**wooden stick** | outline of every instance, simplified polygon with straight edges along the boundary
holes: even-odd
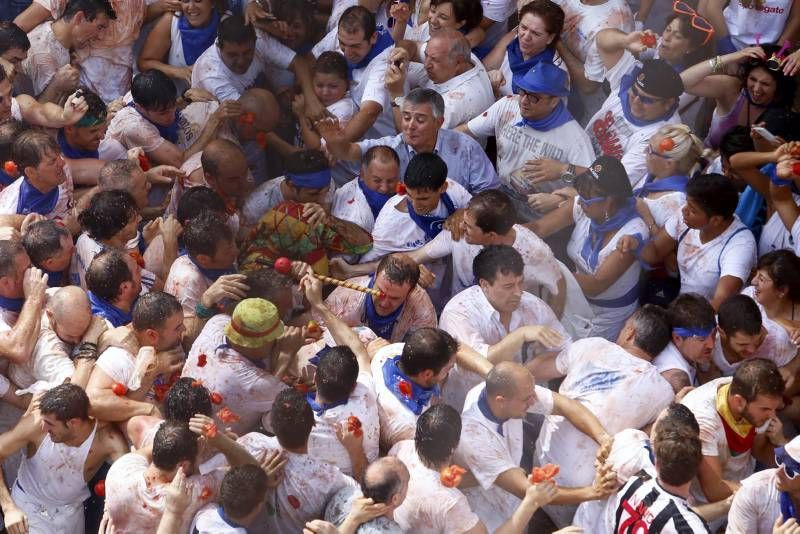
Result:
[[[349,282],[326,276],[314,273],[315,277],[323,282],[333,284],[342,287],[370,294],[383,299],[383,294],[379,289],[369,288]]]

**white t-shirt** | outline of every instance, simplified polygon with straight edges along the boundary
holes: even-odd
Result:
[[[748,451],[732,457],[727,441],[725,430],[721,418],[716,409],[716,398],[718,387],[731,382],[732,377],[723,377],[711,381],[689,392],[680,402],[691,410],[699,424],[703,455],[716,457],[722,466],[722,476],[723,480],[738,481],[752,475],[756,461]],[[692,495],[698,504],[708,502],[701,488],[697,479],[692,482]]]
[[[780,503],[779,501],[780,493],[776,486],[778,482],[777,469],[766,469],[755,473],[742,481],[741,486],[734,495],[728,515],[728,522],[726,534],[772,534],[774,521],[781,515]]]
[[[333,204],[331,211],[331,215],[340,219],[352,222],[370,232],[374,228],[375,219],[364,194],[358,184],[358,177],[348,182],[334,192]]]
[[[758,42],[765,43],[777,43],[786,25],[794,0],[766,0],[762,2],[729,2],[723,11],[723,15],[731,40],[737,49],[753,46]]]
[[[635,260],[605,291],[588,299],[595,316],[590,335],[603,337],[611,341],[615,341],[625,322],[638,306],[638,298],[624,305],[625,300],[639,284],[641,265]],[[649,231],[644,221],[638,216],[625,223],[599,252],[597,266],[593,270],[581,254],[585,241],[589,237],[591,221],[582,209],[577,197],[574,199],[572,212],[575,225],[567,245],[567,253],[579,272],[587,274],[594,274],[609,256],[616,254],[617,242],[626,235],[640,234],[645,241],[649,238]],[[623,298],[619,303],[611,302]]]
[[[564,340],[561,346],[550,349],[536,345],[525,349],[526,353],[522,355],[522,349],[513,355],[513,360],[519,363],[525,363],[537,353],[562,350],[570,346],[571,339],[551,309],[540,299],[524,291],[519,307],[512,312],[508,330],[503,326],[499,313],[489,302],[480,286],[475,285],[454,296],[446,305],[440,317],[440,328],[451,334],[456,340],[470,346],[487,358],[491,346],[501,341],[514,330],[527,325],[539,325],[549,327],[562,335]],[[443,393],[443,400],[455,408],[460,409],[468,392],[482,381],[481,377],[456,365],[449,374]]]
[[[72,346],[60,339],[52,328],[46,313],[42,313],[40,333],[30,359],[24,363],[10,363],[8,377],[20,388],[33,388],[34,392],[45,391],[63,383],[67,379],[71,377],[75,370],[74,364],[71,358]]]
[[[510,419],[501,424],[502,435],[497,431],[498,425],[487,418],[479,408],[477,402],[485,387],[483,383],[476,386],[468,393],[462,418],[462,433],[455,455],[455,463],[469,470],[478,481],[479,486],[463,489],[462,493],[466,496],[470,506],[485,524],[489,532],[493,532],[507,519],[512,515],[520,503],[520,499],[495,485],[495,481],[502,473],[519,467],[523,452],[523,419]],[[534,386],[536,401],[527,412],[545,415],[552,415],[554,402],[552,392],[547,388]]]
[[[700,231],[696,229],[689,229],[685,223],[681,213],[677,212],[665,222],[664,228],[669,236],[680,242],[677,246],[677,258],[681,279],[681,293],[696,292],[711,300],[714,296],[719,279],[725,276],[734,276],[740,279],[743,285],[747,283],[752,268],[756,263],[756,244],[753,235],[736,216],[728,228],[721,234],[707,243],[702,243],[700,239]]]
[[[656,226],[660,227],[664,226],[668,218],[679,212],[686,203],[686,197],[685,193],[678,191],[659,194],[661,195],[652,199],[647,197],[643,198],[655,222]]]
[[[762,227],[758,243],[758,255],[760,257],[769,252],[785,249],[794,251],[795,240],[790,230],[786,228],[781,219],[779,213],[775,210]],[[796,204],[800,204],[800,195],[793,194],[793,199]]]
[[[442,83],[434,83],[425,75],[424,87],[435,90],[443,97],[445,105],[444,122],[441,128],[453,129],[475,117],[492,106],[495,100],[490,80],[482,63],[476,62],[471,69]]]
[[[792,361],[796,355],[797,351],[797,346],[792,343],[781,326],[774,323],[772,324],[784,332],[783,343],[776,343],[777,339],[771,339],[772,335],[772,331],[767,327],[767,334],[763,342],[757,349],[751,358],[761,358],[773,361],[779,367],[783,367]],[[717,368],[721,371],[723,376],[733,376],[736,370],[745,360],[734,362],[729,362],[724,353],[719,335],[716,339],[712,355],[713,362]]]
[[[661,374],[662,373],[673,370],[677,370],[685,373],[688,377],[691,385],[697,385],[696,369],[680,352],[671,340],[665,348],[653,361],[653,363]]]
[[[67,167],[65,167],[66,181],[58,186],[58,198],[52,210],[44,215],[47,219],[59,220],[66,216],[73,206],[73,183],[71,173]],[[24,207],[22,212],[18,212],[18,206],[22,184],[26,177],[22,176],[0,191],[0,214],[9,215],[19,214],[25,216]]]
[[[30,46],[27,57],[22,63],[21,70],[29,79],[32,83],[33,95],[40,95],[49,85],[57,71],[63,66],[70,64],[70,51],[56,39],[52,29],[52,22],[48,20],[34,28],[28,35]]]
[[[506,186],[524,194],[540,191],[550,191],[555,187],[548,183],[542,184],[530,185],[518,174],[527,161],[548,158],[562,162],[587,167],[595,160],[595,154],[590,139],[577,122],[573,120],[546,132],[523,126],[516,126],[523,120],[519,108],[519,97],[515,95],[503,98],[496,102],[484,112],[473,117],[467,125],[472,133],[479,136],[497,136],[497,169],[501,182]]]
[[[219,512],[221,505],[216,503],[209,503],[198,512],[194,517],[189,532],[196,534],[247,534],[247,530],[242,527],[233,526],[222,518]]]
[[[191,260],[187,254],[177,258],[172,264],[169,273],[165,282],[163,291],[176,297],[182,305],[184,317],[193,317],[196,313],[195,308],[205,291],[214,283],[205,276]]]

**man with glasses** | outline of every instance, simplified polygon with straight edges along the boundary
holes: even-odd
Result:
[[[536,192],[549,192],[565,185],[560,179],[566,172],[573,176],[580,171],[584,171],[594,160],[594,154],[589,138],[567,109],[562,98],[569,94],[567,73],[551,63],[541,62],[532,67],[524,76],[513,76],[513,87],[518,96],[503,98],[491,106],[486,112],[459,126],[457,130],[473,136],[497,136],[497,166],[503,190],[511,196],[520,215],[528,221],[537,215],[528,205],[527,195]]]

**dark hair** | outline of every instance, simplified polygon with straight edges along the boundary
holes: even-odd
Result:
[[[286,388],[279,392],[275,399],[270,416],[271,427],[281,446],[285,448],[299,448],[306,445],[311,431],[314,425],[314,414],[304,395],[292,388]]]
[[[13,143],[20,134],[28,129],[28,126],[23,122],[12,119],[6,119],[0,123],[0,163],[11,160],[13,161]],[[0,81],[2,81],[2,76],[0,75]],[[4,70],[0,68],[0,73]]]
[[[475,281],[485,280],[491,284],[493,284],[498,273],[505,275],[512,274],[518,276],[522,276],[524,269],[524,262],[519,252],[509,245],[490,245],[483,248],[474,259],[472,265]]]
[[[0,83],[2,83],[4,81],[9,80],[9,84],[10,83],[10,79],[9,79],[5,69],[4,67],[0,67]]]
[[[760,114],[756,120],[756,123],[764,123],[764,128],[774,135],[788,142],[800,140],[800,134],[796,126],[800,120],[800,114],[790,109],[778,107],[769,107]]]
[[[800,301],[800,259],[790,250],[782,249],[769,252],[760,257],[757,264],[757,269],[766,271],[772,280],[775,288],[787,288],[787,295],[792,302]]]
[[[381,272],[391,283],[402,286],[407,283],[411,285],[411,291],[417,285],[420,275],[419,266],[409,257],[399,253],[385,255],[380,261],[376,269],[376,275]]]
[[[531,14],[540,18],[544,23],[547,33],[556,35],[554,39],[548,46],[548,48],[555,49],[564,26],[565,14],[562,8],[557,4],[550,0],[533,0],[522,7],[519,11],[519,21],[526,15]]]
[[[321,357],[318,364],[314,380],[319,394],[328,402],[338,402],[347,399],[355,388],[359,370],[358,362],[352,350],[346,346],[335,346],[329,348]]]
[[[388,468],[382,469],[380,476],[371,476],[367,473],[378,466],[374,463],[368,466],[361,481],[361,487],[362,493],[365,498],[371,498],[375,504],[386,504],[401,490],[402,480],[398,474],[398,470],[393,468]],[[386,460],[378,458],[377,462],[385,462]],[[398,463],[400,461],[395,459]]]
[[[325,51],[317,58],[313,68],[314,73],[334,75],[343,80],[348,81],[348,74],[347,61],[341,53],[334,51]]]
[[[362,166],[366,168],[373,160],[378,159],[382,161],[390,160],[400,166],[400,160],[396,151],[391,147],[384,145],[377,145],[369,148],[363,156],[362,159]]]
[[[705,32],[695,29],[692,23],[692,16],[677,13],[673,13],[666,18],[665,27],[672,23],[672,21],[677,19],[679,24],[679,32],[689,40],[689,49],[681,61],[685,65],[693,65],[712,56],[713,46],[714,39],[709,39],[709,43],[703,44],[707,37]]]
[[[220,487],[220,501],[226,515],[232,518],[243,518],[255,510],[265,499],[268,486],[268,479],[266,473],[258,465],[244,464],[232,468],[225,474]]]
[[[154,437],[152,451],[152,461],[156,468],[166,471],[175,470],[179,463],[183,461],[196,462],[198,451],[198,435],[190,430],[188,423],[173,421],[164,421],[157,430]]]
[[[88,207],[78,215],[78,220],[83,230],[96,240],[108,240],[120,232],[138,213],[137,207],[131,194],[122,190],[99,191],[92,197]]]
[[[85,282],[88,290],[100,298],[112,303],[117,299],[122,284],[133,280],[133,275],[126,261],[126,253],[112,248],[108,248],[95,255],[85,273]]]
[[[31,130],[30,129],[22,132],[17,136],[12,145],[12,150],[13,160],[17,165],[21,173],[27,167],[37,167],[42,161],[47,154],[54,152],[60,155],[61,151],[59,146],[52,136],[40,130]]]
[[[748,402],[753,402],[759,395],[782,398],[785,390],[785,384],[776,364],[772,361],[760,358],[746,359],[735,371],[729,390],[730,395],[740,395]]]
[[[667,345],[671,338],[671,331],[666,310],[658,306],[651,304],[647,304],[638,309],[632,314],[630,319],[635,330],[634,345],[648,354],[652,357],[657,356]]]
[[[226,216],[209,211],[205,211],[196,217],[185,222],[182,236],[184,244],[188,253],[195,258],[201,254],[213,257],[221,245],[225,242],[230,242],[234,241],[233,231],[227,223]]]
[[[24,51],[28,51],[31,45],[26,33],[18,26],[12,22],[8,21],[0,21],[0,55],[12,49],[19,49]]]
[[[516,211],[510,197],[505,193],[496,189],[489,189],[476,194],[469,201],[467,208],[475,219],[476,226],[486,233],[493,232],[499,235],[505,235],[511,230],[516,221]]]
[[[431,467],[438,467],[449,460],[459,443],[462,424],[460,414],[452,407],[446,404],[438,404],[431,407],[420,415],[417,421],[415,437],[415,448],[421,460]]]
[[[693,435],[682,432],[669,431],[657,436],[653,443],[654,454],[656,458],[656,462],[659,479],[670,485],[681,486],[691,481],[696,476],[702,457],[702,443],[698,435]]]
[[[133,175],[137,170],[141,171],[138,163],[127,159],[120,159],[106,162],[101,169],[98,179],[98,184],[101,190],[127,190]]]
[[[53,220],[42,220],[29,225],[26,231],[22,237],[22,243],[33,265],[39,267],[47,260],[55,256],[60,252],[62,247],[61,242],[61,237],[69,237],[71,240],[71,233],[62,225]]]
[[[151,329],[159,331],[163,328],[165,323],[170,317],[176,313],[182,312],[182,306],[175,296],[164,292],[155,291],[151,291],[139,297],[133,307],[132,312],[132,325],[135,330],[142,331],[147,329]]]
[[[88,108],[83,117],[104,119],[107,115],[108,109],[104,101],[94,92],[82,86],[78,91],[78,94],[83,97],[88,107]]]
[[[141,72],[134,77],[131,84],[131,93],[134,102],[146,110],[151,111],[163,111],[175,105],[177,97],[177,90],[174,81],[161,71],[153,69]]]
[[[272,269],[263,268],[244,273],[246,276],[245,284],[250,288],[246,295],[246,298],[262,298],[271,302],[274,302],[276,296],[285,291],[290,291],[295,281],[289,276],[278,273]]]
[[[780,107],[789,108],[793,104],[797,86],[794,78],[784,75],[783,70],[771,70],[767,65],[768,60],[772,55],[780,50],[781,46],[774,44],[762,44],[761,47],[765,53],[765,59],[755,58],[751,58],[742,65],[742,84],[745,91],[747,90],[747,79],[752,71],[759,68],[766,72],[776,82],[776,93],[769,107]]]
[[[27,254],[22,244],[15,240],[0,240],[0,278],[10,276],[14,276],[16,272],[15,259],[18,254]]]
[[[686,189],[686,196],[692,199],[708,217],[717,215],[730,220],[735,212],[739,199],[739,195],[733,183],[726,177],[720,174],[712,173],[697,176],[689,180]]]
[[[477,27],[483,18],[483,9],[480,0],[431,0],[430,7],[436,7],[443,4],[450,3],[452,7],[453,14],[456,21],[465,20],[464,24],[458,31],[465,33]]]
[[[678,402],[672,402],[666,409],[665,416],[657,420],[655,427],[655,431],[656,435],[662,432],[677,431],[691,435],[698,436],[700,431],[698,423],[692,411],[686,406]]]
[[[246,25],[243,16],[235,15],[230,17],[222,19],[218,26],[218,45],[221,49],[225,43],[239,44],[250,43],[255,43],[257,37],[253,25]]]
[[[65,383],[57,386],[47,391],[42,397],[40,401],[40,412],[43,414],[53,414],[58,421],[65,423],[71,419],[77,418],[85,421],[89,419],[89,398],[85,392],[81,387],[74,384]]]
[[[363,31],[363,40],[368,40],[372,37],[376,30],[376,22],[375,15],[363,6],[356,5],[348,8],[343,12],[339,20],[337,28],[345,31],[345,32],[353,34],[359,31]]]
[[[171,387],[164,398],[164,420],[188,423],[195,414],[202,414],[210,417],[214,414],[210,394],[207,388],[190,377],[180,377]]]
[[[671,328],[706,328],[716,326],[716,314],[714,309],[705,297],[696,293],[683,293],[670,303],[667,309],[669,323]]]
[[[65,20],[70,21],[78,12],[82,12],[88,21],[94,21],[97,16],[101,14],[106,14],[112,20],[116,19],[116,13],[108,0],[69,0],[61,17]]]
[[[750,135],[750,128],[746,126],[736,125],[725,133],[722,137],[719,147],[720,155],[725,159],[729,159],[732,155],[743,152],[754,152],[755,148],[752,137]]]
[[[448,169],[447,165],[442,158],[433,153],[417,153],[409,162],[406,169],[404,180],[407,189],[420,189],[432,191],[440,190],[446,182],[448,174]]]
[[[308,149],[295,152],[288,156],[285,162],[285,166],[288,173],[301,174],[311,173],[321,171],[329,168],[329,164],[327,158],[321,151]]]
[[[752,336],[757,335],[761,332],[762,324],[762,316],[757,304],[751,297],[741,294],[737,294],[729,297],[719,306],[718,315],[718,323],[721,330],[728,336],[732,336],[739,332]]]
[[[176,217],[179,223],[183,224],[187,221],[195,218],[201,214],[209,211],[215,213],[222,214],[226,214],[224,201],[217,192],[206,186],[192,187],[185,191],[179,200],[176,213]]]
[[[431,370],[437,374],[447,365],[458,350],[458,343],[450,334],[441,329],[425,327],[416,330],[409,335],[403,348],[399,362],[404,373],[410,376],[417,375],[426,370]]]
[[[298,0],[300,1],[279,2],[269,5],[272,9],[271,14],[275,16],[278,20],[285,21],[290,24],[293,21],[299,19],[305,27],[306,31],[303,40],[303,44],[315,44],[319,39],[319,25],[315,17],[315,13],[314,4],[307,0]],[[282,38],[280,42],[285,42]]]

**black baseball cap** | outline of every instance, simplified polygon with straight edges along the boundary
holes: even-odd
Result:
[[[604,196],[627,197],[631,197],[633,192],[627,172],[620,160],[610,156],[600,156],[591,164],[587,171],[577,176],[575,180],[576,187],[581,187],[585,185],[592,184],[603,191]]]
[[[681,77],[670,64],[661,59],[650,59],[642,62],[642,66],[640,71],[636,76],[634,83],[641,90],[657,98],[676,98],[681,96],[685,90]]]

